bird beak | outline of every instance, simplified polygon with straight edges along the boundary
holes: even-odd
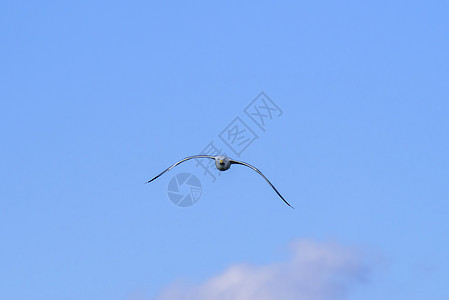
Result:
[[[220,160],[220,163],[223,163],[223,160]]]

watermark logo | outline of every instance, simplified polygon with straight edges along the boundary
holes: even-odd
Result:
[[[197,177],[190,173],[180,173],[173,177],[170,181],[167,188],[167,193],[169,198],[172,203],[180,207],[188,207],[193,205],[198,201],[201,196],[202,190],[202,186],[200,181]]]
[[[227,152],[231,151],[236,155],[240,157],[244,151],[265,133],[271,122],[280,117],[283,113],[279,106],[262,91],[258,96],[249,103],[243,111],[239,114],[218,134],[218,138],[211,140],[202,150],[199,154],[214,156],[223,155],[227,156]],[[190,173],[180,173],[172,178],[169,183],[167,189],[167,193],[170,200],[174,204],[180,207],[188,207],[197,203],[202,193],[202,186],[200,181],[197,177]],[[216,168],[214,160],[208,159],[196,158],[196,166],[202,168],[202,172],[204,176],[208,176],[213,183],[223,173]]]

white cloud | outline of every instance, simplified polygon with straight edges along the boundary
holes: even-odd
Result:
[[[162,291],[156,300],[193,299],[218,299],[241,300],[258,299],[262,300],[281,299],[314,300],[341,299],[345,297],[349,289],[356,284],[363,283],[368,275],[369,269],[362,256],[354,249],[333,243],[318,243],[307,240],[300,240],[291,244],[292,255],[288,261],[259,266],[244,264],[231,265],[227,270],[199,285],[191,285],[179,283],[173,284]]]

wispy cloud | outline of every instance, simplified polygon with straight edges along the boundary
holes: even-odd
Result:
[[[219,299],[241,300],[258,299],[262,300],[281,299],[316,300],[343,299],[351,288],[358,284],[365,282],[369,273],[369,268],[362,255],[357,250],[334,243],[319,243],[308,240],[299,240],[291,244],[291,257],[287,261],[258,266],[247,264],[240,264],[232,265],[222,273],[198,285],[192,285],[176,283],[166,288],[156,299],[161,300],[188,299]]]

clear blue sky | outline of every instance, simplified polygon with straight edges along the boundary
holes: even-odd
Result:
[[[145,1],[35,2],[3,1],[0,13],[0,132],[1,136],[0,243],[0,299],[157,299],[177,281],[188,281],[193,287],[207,287],[212,277],[229,275],[228,268],[242,264],[250,266],[250,272],[286,261],[302,261],[306,256],[289,252],[289,244],[302,243],[297,249],[322,249],[341,259],[352,248],[361,257],[349,262],[365,270],[361,276],[329,267],[330,273],[348,280],[341,295],[332,294],[342,283],[326,282],[322,289],[330,287],[329,296],[310,295],[309,299],[445,299],[449,299],[449,174],[449,22],[447,1],[377,1],[237,2],[214,4],[207,2],[164,2],[149,4]],[[252,163],[265,173],[296,209],[289,209],[257,174],[242,166],[234,166],[213,184],[192,161],[182,164],[149,185],[142,184],[180,158],[198,153],[212,140],[220,141],[218,136],[236,116],[245,121],[259,137],[238,157],[222,144],[228,155]],[[179,208],[168,201],[167,186],[172,177],[181,172],[191,172],[200,179],[204,190],[198,203],[188,208]],[[244,114],[244,108],[263,90],[284,112],[262,131]]]

